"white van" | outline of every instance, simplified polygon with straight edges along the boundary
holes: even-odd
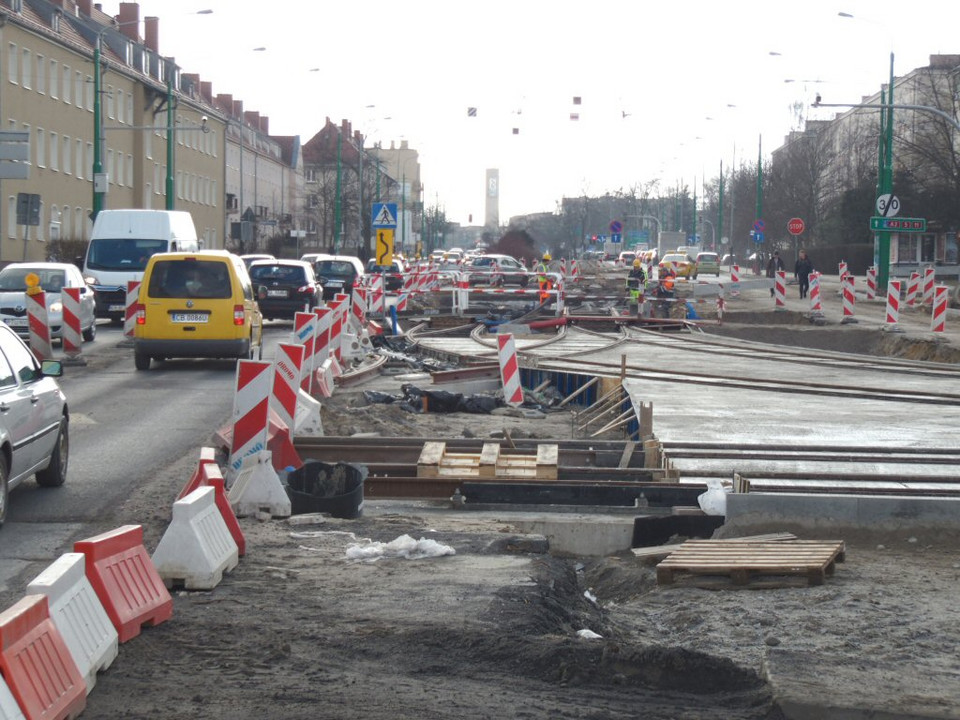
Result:
[[[189,212],[179,211],[134,209],[101,210],[94,223],[91,238],[83,264],[84,280],[96,290],[96,316],[122,323],[125,313],[127,282],[141,279],[149,257],[158,252],[196,252],[200,245],[192,217]]]

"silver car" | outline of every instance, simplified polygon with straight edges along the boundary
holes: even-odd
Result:
[[[32,273],[38,277],[40,286],[46,295],[47,313],[51,339],[62,337],[63,317],[62,289],[72,287],[81,289],[79,319],[83,339],[88,342],[93,341],[96,334],[96,303],[94,290],[85,283],[81,271],[74,265],[67,263],[45,262],[10,263],[0,271],[0,319],[14,330],[23,339],[29,338],[29,321],[26,314],[26,277]]]
[[[39,363],[33,354],[11,329],[0,323],[0,526],[5,521],[8,507],[9,491],[34,474],[40,487],[60,487],[66,480],[69,446],[69,418],[66,400],[56,379],[62,375],[61,362],[49,360]]]

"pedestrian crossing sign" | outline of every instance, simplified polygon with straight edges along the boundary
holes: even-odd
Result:
[[[374,203],[372,207],[372,226],[376,228],[397,228],[397,207],[396,203]]]

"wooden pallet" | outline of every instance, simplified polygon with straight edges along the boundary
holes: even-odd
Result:
[[[834,573],[835,563],[845,560],[845,549],[843,541],[794,540],[790,541],[728,540],[689,540],[673,550],[668,557],[657,565],[657,580],[660,585],[673,584],[676,573],[689,573],[696,576],[723,576],[737,586],[745,586],[759,579],[769,580],[773,576],[788,576],[805,577],[809,585],[823,585],[826,576]]]
[[[682,543],[669,544],[636,548],[630,549],[634,556],[641,559],[660,559],[665,558],[682,547]],[[727,539],[718,539],[717,542],[784,542],[796,540],[796,536],[791,533],[781,532]]]
[[[502,452],[499,443],[484,443],[480,453],[448,453],[445,442],[425,442],[417,464],[417,478],[454,478],[477,479],[512,478],[525,479],[556,480],[558,476],[558,444],[537,445],[536,454],[506,454]]]

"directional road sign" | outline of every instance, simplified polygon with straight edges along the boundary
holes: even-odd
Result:
[[[376,264],[380,266],[389,266],[393,264],[394,230],[391,228],[381,228],[376,231]]]
[[[375,228],[397,228],[397,203],[374,203],[372,207],[372,226]]]
[[[926,232],[926,218],[886,217],[875,216],[870,218],[870,230],[875,231],[904,232]]]

